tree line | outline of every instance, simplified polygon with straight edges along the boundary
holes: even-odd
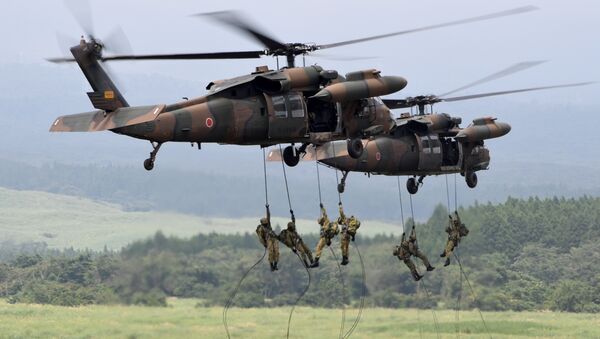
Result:
[[[421,286],[414,282],[404,264],[391,254],[394,245],[398,244],[400,237],[384,234],[372,237],[362,237],[359,230],[356,242],[351,245],[351,263],[340,271],[332,253],[326,249],[319,268],[311,269],[311,286],[299,304],[320,307],[338,307],[342,305],[358,305],[363,294],[367,305],[381,307],[455,308],[461,294],[461,307],[488,310],[541,310],[546,309],[575,312],[600,312],[600,242],[600,198],[583,197],[576,199],[552,198],[509,199],[501,204],[476,204],[458,212],[470,231],[456,251],[474,291],[472,295],[454,257],[451,266],[443,268],[439,256],[444,246],[446,237],[444,229],[448,220],[448,210],[438,205],[427,222],[415,224],[420,246],[437,268],[432,272],[427,272]],[[265,252],[253,233],[233,235],[200,234],[188,239],[166,236],[159,232],[151,238],[134,242],[117,252],[105,251],[50,250],[43,243],[29,244],[0,243],[0,295],[10,302],[40,303],[72,306],[86,304],[121,304],[166,305],[166,297],[198,298],[200,306],[224,305],[242,276]],[[270,273],[266,259],[245,279],[233,304],[242,307],[269,307],[293,304],[308,282],[308,273],[294,254],[281,244],[280,271]],[[304,235],[305,242],[311,247],[318,241],[317,234]],[[364,284],[357,247],[362,255],[366,277]],[[339,241],[335,241],[331,249],[340,260]],[[412,220],[407,220],[407,227],[412,226]],[[361,227],[369,227],[366,221]]]

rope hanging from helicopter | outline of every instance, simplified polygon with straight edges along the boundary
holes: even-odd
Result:
[[[329,247],[330,251],[336,262],[338,269],[338,274],[342,287],[343,294],[342,295],[342,303],[341,301],[342,309],[342,317],[340,327],[339,338],[341,339],[345,336],[343,332],[345,321],[345,308],[344,304],[345,288],[345,284],[342,273],[341,267],[339,263],[336,255],[330,245]],[[322,201],[321,185],[320,178],[319,163],[317,157],[317,151],[315,147],[315,161],[317,173],[318,192],[319,198],[319,206],[323,206]],[[337,172],[336,175],[337,178]]]
[[[435,310],[431,308],[432,315],[434,322],[434,326],[436,330],[437,338],[441,338],[440,334],[439,325],[438,319]],[[412,195],[413,194],[409,194],[409,200],[413,227],[416,227],[413,204]],[[432,297],[431,293],[430,293],[422,280],[418,281],[418,286],[424,290],[425,290],[427,296],[431,299]],[[398,177],[398,183],[397,183],[401,205],[401,192],[400,183]],[[403,215],[403,211],[401,207],[401,212]],[[416,243],[417,248],[419,243]],[[420,322],[420,318],[419,321]]]
[[[294,311],[297,305],[300,301],[305,295],[309,289],[312,281],[311,275],[309,269],[305,264],[304,261],[299,254],[295,250],[295,254],[305,269],[307,274],[307,284],[304,290],[300,294],[293,304],[288,317],[288,322],[287,327],[286,338],[289,338],[291,322]],[[294,212],[292,207],[287,176],[284,161],[282,156],[281,161],[286,191],[288,202],[289,211],[291,216],[291,219],[294,224],[296,223]],[[279,147],[280,154],[284,154],[280,144]]]
[[[458,264],[459,268],[459,289],[457,297],[457,307],[455,319],[456,323],[456,333],[457,337],[460,337],[460,321],[459,314],[461,306],[461,302],[463,286],[462,280],[463,276],[465,280],[470,291],[472,297],[475,303],[478,304],[478,301],[467,274],[464,269],[460,260],[459,250],[457,246],[453,254],[453,255]],[[478,306],[477,308],[480,318],[489,337],[492,338],[489,329],[481,311]],[[457,189],[456,172],[454,175],[454,202],[455,212],[458,208],[457,205]],[[448,210],[450,211],[449,189],[448,180],[446,174],[446,185],[448,201]]]
[[[231,338],[230,333],[228,328],[227,315],[229,310],[233,303],[233,301],[237,294],[243,282],[253,269],[257,267],[264,259],[267,253],[267,249],[265,246],[262,256],[244,273],[234,289],[234,290],[228,299],[224,307],[222,314],[222,321],[228,338]],[[268,211],[269,207],[268,192],[268,187],[266,167],[266,156],[264,148],[262,149],[263,157],[263,170],[264,178],[265,200],[265,207]]]
[[[364,308],[366,296],[366,273],[363,259],[358,246],[355,242],[351,242],[353,243],[353,247],[356,251],[360,260],[362,276],[362,288],[357,317],[348,331],[342,338],[349,338],[352,334],[358,325],[362,316]],[[340,188],[340,183],[338,173],[337,166],[335,166],[336,183],[338,188],[338,202],[341,207],[342,204]],[[332,142],[332,148],[335,158],[335,144],[336,143]]]

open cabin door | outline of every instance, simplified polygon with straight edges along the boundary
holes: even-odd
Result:
[[[302,95],[300,92],[290,92],[283,95],[276,95],[270,96],[265,94],[266,99],[269,111],[269,138],[278,140],[302,137],[306,136],[308,124],[306,104]]]

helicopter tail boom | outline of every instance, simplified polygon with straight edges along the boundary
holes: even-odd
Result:
[[[155,106],[149,106],[127,107],[120,108],[112,112],[108,112],[100,110],[71,115],[61,116],[55,120],[50,129],[51,132],[90,132],[107,130],[111,130],[123,127],[141,124],[144,123],[154,121],[159,114],[164,111],[166,105],[159,105]]]
[[[87,94],[95,108],[106,111],[114,111],[120,108],[129,106],[127,102],[102,66],[99,60],[102,46],[93,40],[89,42],[82,40],[79,45],[72,47],[70,50],[73,55],[75,60],[81,69],[94,92],[88,92]]]

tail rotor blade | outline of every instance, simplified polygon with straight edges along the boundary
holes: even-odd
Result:
[[[103,39],[105,50],[115,53],[132,54],[133,51],[130,44],[128,39],[123,30],[119,25],[114,29],[113,29],[105,39]]]
[[[72,14],[74,18],[78,23],[81,28],[87,36],[92,38],[95,36],[94,31],[93,19],[91,7],[89,0],[64,0],[65,5],[69,10]]]

